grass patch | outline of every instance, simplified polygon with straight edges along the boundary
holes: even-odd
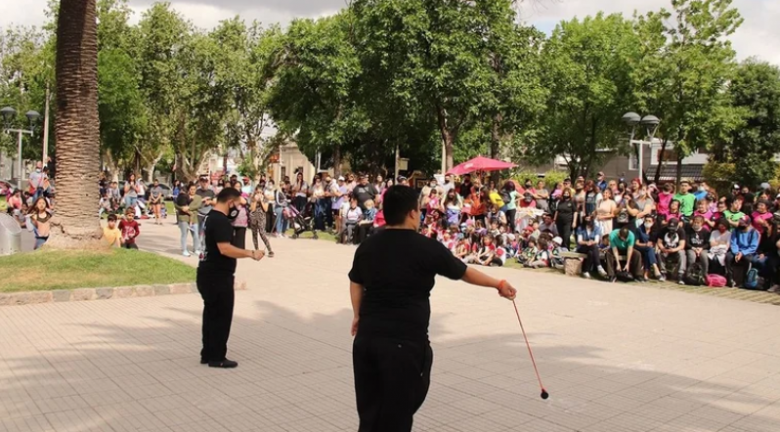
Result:
[[[13,292],[100,287],[109,287],[194,282],[196,273],[195,268],[175,260],[148,252],[119,249],[100,251],[39,251],[14,255],[0,258],[0,268],[4,269],[3,276],[0,280],[0,292]]]

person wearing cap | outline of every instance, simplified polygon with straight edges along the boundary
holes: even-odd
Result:
[[[597,186],[600,192],[602,192],[606,189],[608,185],[604,172],[599,172],[597,176]]]
[[[726,266],[726,276],[728,286],[733,287],[741,286],[747,269],[758,249],[760,239],[760,235],[751,225],[751,217],[745,216],[738,221],[737,228],[732,232],[730,246],[725,258]],[[735,274],[735,267],[739,267],[742,270]]]
[[[507,282],[493,278],[465,264],[443,245],[437,241],[419,234],[420,216],[417,193],[414,189],[399,185],[388,188],[384,196],[386,228],[368,238],[357,248],[349,275],[351,301],[354,314],[350,331],[354,338],[352,354],[355,392],[361,432],[411,432],[414,415],[424,402],[430,385],[433,355],[428,336],[428,329],[431,315],[430,296],[437,275],[479,286],[496,289],[499,296],[513,300],[517,291]]]
[[[405,176],[399,175],[397,179],[397,185],[406,186],[408,187],[409,185],[408,180]]]

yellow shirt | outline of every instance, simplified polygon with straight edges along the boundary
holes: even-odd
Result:
[[[121,232],[116,226],[113,230],[107,226],[103,228],[103,240],[107,242],[109,246],[116,246],[118,247],[122,245],[120,241],[121,237]]]

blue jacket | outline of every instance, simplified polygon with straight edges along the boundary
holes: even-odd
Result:
[[[750,227],[746,232],[739,229],[734,230],[731,235],[731,243],[730,247],[732,254],[736,255],[739,253],[746,255],[756,254],[758,248],[760,235],[754,228]]]

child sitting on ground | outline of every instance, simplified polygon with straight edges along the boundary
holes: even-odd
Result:
[[[549,242],[545,235],[541,235],[539,239],[538,244],[538,251],[531,262],[527,264],[527,267],[534,268],[534,269],[541,268],[549,267],[550,263],[551,255],[549,247]]]

